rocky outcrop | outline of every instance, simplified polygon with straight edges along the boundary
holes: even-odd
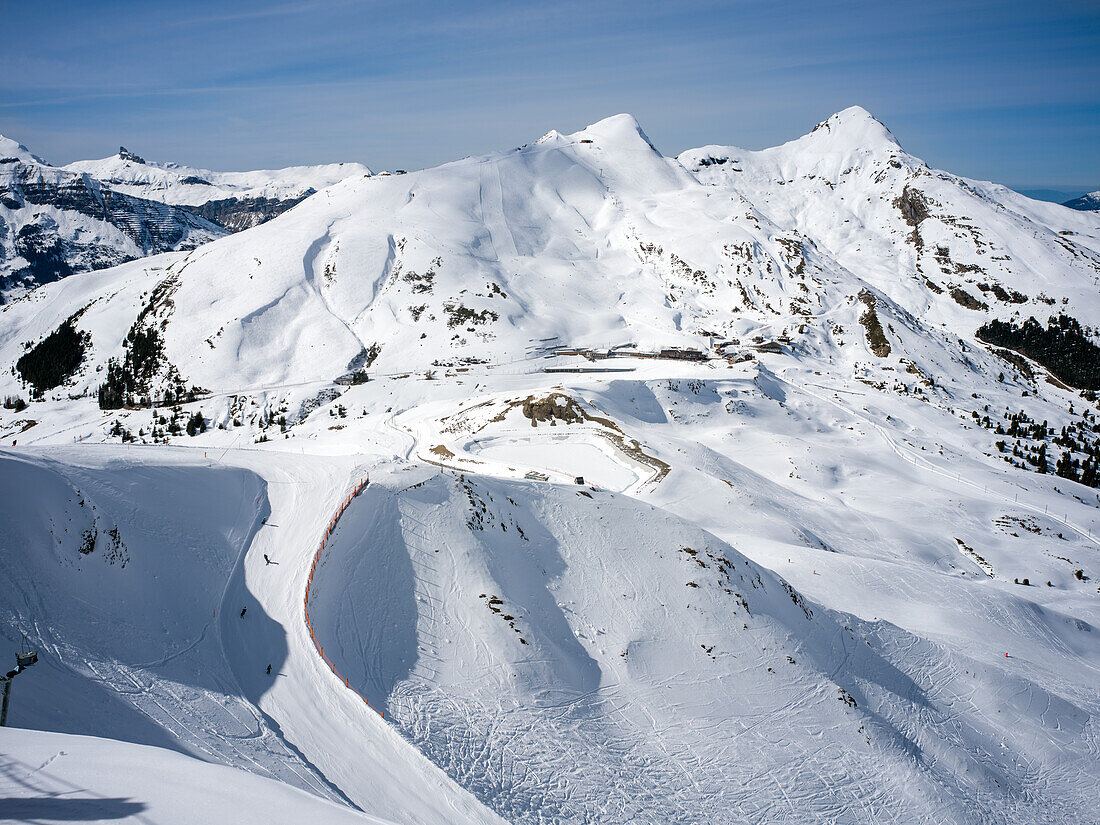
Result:
[[[129,151],[124,147],[120,145],[118,156],[122,159],[135,163],[144,165],[146,163],[145,159]]]
[[[977,299],[965,290],[958,286],[950,288],[950,295],[958,304],[968,309],[978,311],[987,309],[987,305]]]
[[[561,393],[552,393],[542,398],[531,396],[522,402],[522,410],[524,417],[530,419],[533,426],[537,426],[538,422],[548,422],[552,427],[558,419],[567,424],[585,420],[585,414],[575,400]]]
[[[186,207],[192,212],[232,232],[241,231],[260,224],[292,208],[314,193],[312,188],[298,197],[285,199],[278,199],[262,197],[248,198],[232,198],[209,201],[200,205]],[[198,183],[200,179],[189,179],[185,182]]]
[[[873,354],[878,357],[884,358],[890,355],[891,346],[876,313],[877,299],[870,291],[864,289],[859,294],[859,299],[867,308],[858,320],[865,329],[868,344]]]
[[[917,227],[924,220],[929,217],[929,212],[927,202],[923,194],[919,191],[905,186],[901,194],[894,201],[894,206],[898,208],[906,222],[913,227]]]

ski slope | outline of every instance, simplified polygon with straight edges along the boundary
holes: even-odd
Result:
[[[386,482],[375,481],[341,521],[317,587],[320,594],[333,587],[327,614],[315,610],[315,627],[337,665],[367,696],[386,697],[386,716],[427,754],[509,820],[687,822],[731,816],[749,821],[861,820],[881,822],[995,820],[999,806],[958,802],[996,780],[1010,783],[1011,817],[1033,818],[1040,813],[1027,802],[1028,770],[1004,771],[998,754],[1007,739],[1032,754],[1051,730],[1086,763],[1094,741],[1086,715],[1030,684],[1016,683],[1010,693],[1022,707],[1038,701],[1046,707],[1043,725],[1031,727],[1019,710],[994,722],[981,695],[1002,677],[983,662],[956,657],[895,627],[832,613],[808,602],[728,547],[656,510],[604,493],[532,484],[511,484],[434,474],[384,501]],[[592,570],[611,587],[591,588]],[[1073,817],[1074,805],[1045,812]],[[484,526],[471,532],[464,517]],[[528,539],[509,540],[520,529]]]
[[[233,822],[254,825],[276,821],[300,821],[386,825],[384,820],[366,816],[283,784],[158,748],[124,743],[117,740],[7,728],[0,732],[0,745],[6,755],[0,790],[4,799],[4,819],[11,821],[58,822],[62,821],[185,824],[196,822]]]
[[[92,734],[176,750],[292,785],[333,802],[364,808],[379,817],[411,822],[490,822],[497,821],[386,727],[376,713],[355,702],[317,658],[303,621],[302,596],[317,529],[312,512],[326,510],[342,497],[350,462],[305,460],[297,468],[242,453],[240,466],[219,464],[195,450],[154,450],[155,457],[76,448],[40,458],[4,456],[3,537],[7,639],[16,627],[42,649],[44,663],[20,676],[10,724]],[[85,555],[77,549],[87,529],[96,535],[96,548]],[[111,552],[110,530],[120,534],[125,549]],[[348,741],[349,728],[375,731]],[[24,557],[25,547],[39,548],[42,552]]]

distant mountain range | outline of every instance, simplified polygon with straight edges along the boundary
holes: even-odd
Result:
[[[316,191],[346,178],[372,174],[368,168],[358,163],[342,163],[245,172],[219,172],[189,167],[174,163],[159,164],[147,161],[120,146],[119,153],[105,159],[74,162],[63,168],[77,173],[88,174],[110,186],[113,190],[137,197],[185,207],[229,230],[236,231],[257,225],[284,211]]]
[[[829,307],[847,330],[864,314],[840,296],[872,295],[879,317],[894,330],[896,352],[910,334],[922,343],[909,358],[931,376],[969,360],[954,342],[989,321],[1064,312],[1086,323],[1099,316],[1094,280],[1100,269],[1100,228],[1094,215],[1027,198],[1006,187],[937,171],[902,149],[889,131],[863,109],[840,111],[802,138],[763,152],[712,144],[669,159],[658,152],[629,114],[609,118],[569,136],[554,131],[520,150],[458,161],[407,175],[354,175],[278,219],[203,248],[202,253],[119,269],[51,295],[55,311],[20,310],[7,315],[7,328],[21,328],[18,344],[40,338],[74,312],[93,339],[86,357],[100,368],[121,355],[128,329],[149,324],[148,295],[171,294],[157,309],[163,356],[194,384],[227,391],[245,382],[279,384],[342,376],[374,352],[388,370],[430,369],[439,363],[521,357],[531,340],[552,337],[586,347],[622,337],[648,346],[697,346],[705,334],[739,339],[755,324],[746,318],[756,313],[790,334]],[[63,170],[32,168],[96,192],[116,186],[182,200],[207,189],[286,203],[300,197],[310,175],[297,170],[292,184],[275,182],[273,172],[220,177],[200,170],[151,166],[123,153],[116,158]],[[185,210],[113,191],[109,198],[156,207],[173,222],[144,251],[194,246],[228,231]],[[346,166],[314,173],[314,182],[361,167]],[[103,376],[89,371],[79,389],[91,392]],[[143,250],[127,235],[130,258]],[[84,210],[100,220],[97,200]],[[161,379],[174,386],[175,368]],[[206,174],[209,184],[186,182]]]
[[[369,170],[357,163],[221,174],[172,164],[152,164],[123,148],[112,158],[74,163],[64,167],[52,166],[13,140],[0,136],[0,299],[18,296],[40,285],[78,272],[99,269],[160,252],[190,249],[231,232],[253,226],[289,209],[313,192],[351,175],[369,174]]]
[[[1095,211],[1100,210],[1100,190],[1098,190],[1067,201],[1063,205],[1074,209],[1086,211]]]
[[[0,303],[41,285],[77,272],[100,269],[161,252],[190,249],[227,234],[256,226],[290,209],[315,192],[347,178],[369,176],[372,170],[358,163],[341,163],[244,172],[219,172],[177,164],[151,162],[123,147],[110,157],[54,167],[14,140],[0,136]],[[1063,205],[1081,211],[1100,211],[1100,191],[1065,200]],[[1052,202],[1062,200],[1068,193],[1054,190],[1027,190],[1026,196]]]

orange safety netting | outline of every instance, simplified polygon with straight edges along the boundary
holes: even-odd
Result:
[[[311,564],[310,572],[307,581],[304,600],[305,621],[312,641],[320,657],[329,667],[334,675],[344,683],[345,688],[355,693],[368,707],[372,707],[367,699],[360,692],[350,685],[349,679],[341,674],[336,666],[325,653],[321,644],[317,638],[309,614],[309,602],[314,575],[322,553],[339,519],[351,502],[369,483],[369,477],[365,480],[360,482],[350,494],[346,497],[329,523]],[[384,718],[384,714],[381,710],[377,712]]]

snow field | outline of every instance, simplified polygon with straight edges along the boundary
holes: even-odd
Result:
[[[321,560],[327,542],[340,518],[354,497],[358,495],[370,480],[358,482],[353,490],[341,503],[339,508],[326,527],[325,533],[311,564],[303,602],[305,617],[305,621],[311,640],[316,648],[319,656],[333,670],[333,674],[340,680],[344,682],[345,686],[354,691],[350,686],[347,677],[343,677],[331,660],[325,653],[321,643],[317,640],[309,612],[309,604],[316,567]],[[358,696],[369,706],[369,701],[355,690]]]
[[[509,821],[698,821],[698,816],[750,821],[799,821],[800,816],[865,821],[968,821],[970,817],[1034,816],[1039,769],[1030,759],[1008,770],[999,754],[1007,735],[1014,753],[1031,753],[1056,730],[1059,744],[1042,749],[1044,759],[1059,761],[1068,751],[1095,747],[1095,729],[1087,714],[1029,682],[1009,681],[995,668],[955,657],[890,625],[837,616],[799,598],[712,537],[607,492],[583,496],[571,488],[445,473],[376,481],[339,524],[317,587],[329,602],[315,623],[333,660],[369,695],[387,695],[387,718],[436,762]],[[715,558],[726,558],[737,575],[732,594],[701,578],[726,567]],[[1005,787],[994,799],[957,805],[995,779]],[[1048,709],[1037,723],[1028,719],[1036,701]],[[593,569],[599,582],[614,582],[607,592],[591,587]],[[1074,806],[1052,803],[1063,818]]]

